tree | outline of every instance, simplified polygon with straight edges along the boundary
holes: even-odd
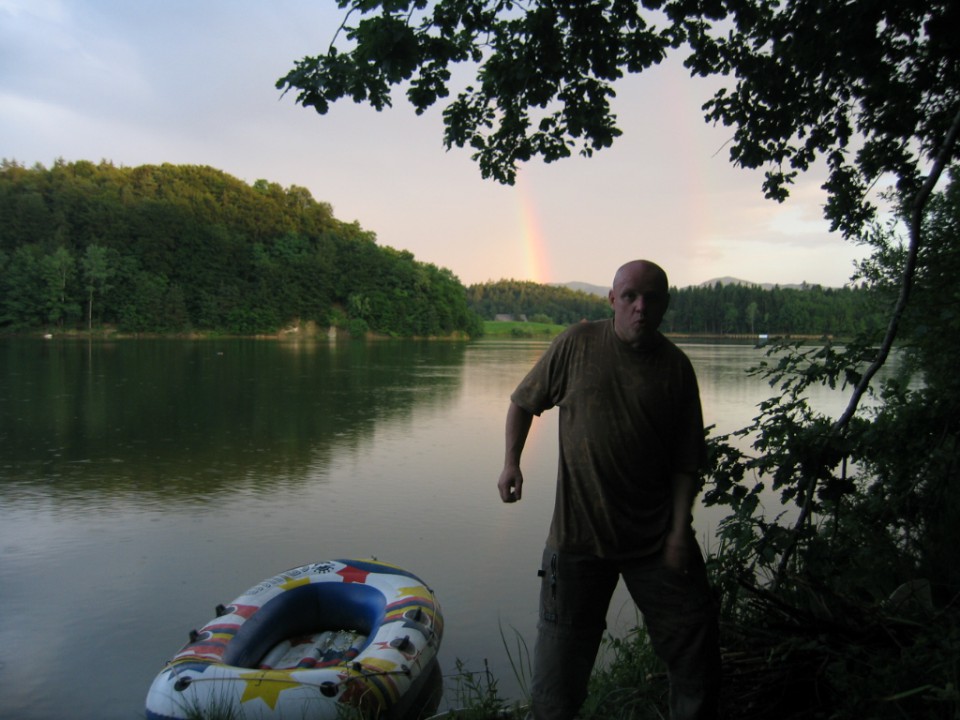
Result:
[[[915,194],[921,187],[924,164],[945,150],[954,156],[947,135],[960,113],[960,54],[953,30],[960,22],[960,12],[951,0],[911,0],[895,3],[856,0],[849,2],[694,0],[542,0],[527,3],[505,0],[337,0],[347,13],[340,31],[324,54],[302,58],[276,86],[297,92],[297,102],[323,113],[344,96],[380,109],[392,104],[391,88],[403,85],[409,101],[419,113],[451,93],[451,66],[465,62],[475,69],[475,80],[444,107],[445,145],[473,148],[483,176],[512,183],[518,163],[540,155],[547,162],[569,156],[575,148],[585,155],[610,146],[620,133],[609,103],[616,80],[659,63],[669,51],[688,50],[686,62],[692,73],[735,78],[735,87],[721,89],[705,106],[708,119],[735,127],[729,155],[738,166],[768,169],[764,188],[769,197],[783,200],[794,177],[823,155],[830,166],[828,214],[836,227],[854,235],[874,213],[866,192],[883,173],[892,173],[902,194]]]
[[[750,302],[746,309],[745,313],[746,319],[749,325],[749,330],[751,334],[755,334],[755,323],[758,312],[758,304],[755,302]]]
[[[0,161],[0,324],[0,332],[36,330],[49,324],[83,319],[83,326],[92,329],[96,302],[100,322],[115,323],[122,331],[163,332],[222,330],[241,334],[271,332],[300,323],[328,323],[348,306],[350,295],[366,298],[360,319],[374,332],[395,335],[477,334],[482,328],[467,307],[464,287],[454,275],[417,261],[411,254],[376,245],[374,234],[337,220],[328,204],[315,201],[307,189],[259,180],[252,186],[210,167],[163,165],[119,169],[108,163],[60,161],[49,170],[40,165],[29,170],[13,162]]]
[[[42,326],[46,320],[44,310],[46,305],[42,269],[43,254],[38,245],[30,243],[21,245],[14,250],[5,264],[4,272],[0,280],[0,325],[16,330],[25,328]]]
[[[68,249],[63,246],[58,246],[54,251],[43,258],[41,262],[41,271],[45,287],[47,319],[61,327],[65,320],[71,316],[79,313],[79,308],[70,299],[69,287],[76,273],[76,263],[75,259]]]
[[[704,503],[725,505],[733,512],[721,523],[718,542],[731,550],[720,559],[727,599],[750,588],[753,602],[772,598],[771,614],[784,632],[766,652],[791,660],[788,672],[795,678],[804,677],[815,667],[830,668],[817,692],[834,718],[950,717],[960,709],[955,660],[960,632],[960,571],[953,550],[960,541],[960,388],[955,367],[960,345],[956,277],[960,252],[960,184],[955,173],[949,187],[932,197],[924,229],[932,240],[918,259],[916,302],[909,308],[901,338],[902,372],[890,374],[875,392],[875,403],[851,417],[843,434],[836,433],[836,421],[811,409],[804,396],[813,385],[859,384],[865,365],[852,362],[857,344],[843,352],[833,346],[782,348],[758,369],[780,393],[760,405],[760,414],[749,427],[710,443],[715,460]],[[891,228],[876,228],[878,252],[858,269],[874,291],[895,302],[906,246]],[[771,511],[771,497],[779,497],[783,508],[818,518],[816,522],[786,525]],[[745,566],[761,577],[778,580],[776,595],[759,593],[742,577]],[[921,590],[928,599],[914,605],[892,602],[898,589]],[[770,630],[765,618],[753,616],[759,637]],[[772,712],[767,707],[763,717],[794,717],[788,708]],[[865,652],[870,656],[869,671],[862,662]]]
[[[81,262],[84,274],[88,296],[88,330],[92,329],[93,306],[94,294],[97,293],[102,297],[109,288],[108,282],[115,272],[115,259],[109,249],[96,244],[91,244],[87,248]]]
[[[499,314],[528,317],[532,320],[534,316],[548,317],[551,322],[562,324],[572,324],[584,319],[593,320],[611,316],[611,311],[608,299],[563,287],[544,285],[528,281],[503,280],[474,285],[467,288],[467,299],[472,309],[484,319],[493,320]]]

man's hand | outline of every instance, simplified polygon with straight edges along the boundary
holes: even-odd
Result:
[[[664,541],[663,556],[665,566],[681,573],[687,572],[693,552],[700,552],[695,546],[696,541],[691,526],[692,521],[691,510],[696,492],[699,486],[697,476],[689,473],[673,473],[671,478],[672,500],[672,513],[670,529]]]
[[[515,403],[511,401],[507,414],[505,432],[505,449],[503,470],[498,481],[498,488],[501,499],[505,503],[512,503],[520,500],[522,495],[523,476],[520,467],[520,460],[527,436],[533,420],[533,415]]]
[[[521,499],[523,482],[523,476],[519,466],[505,466],[498,480],[498,488],[501,499],[504,503],[512,503]]]
[[[668,534],[664,542],[663,551],[663,561],[665,566],[681,574],[686,574],[689,566],[691,550],[691,544],[693,541],[692,533],[685,531],[679,532],[672,532]]]

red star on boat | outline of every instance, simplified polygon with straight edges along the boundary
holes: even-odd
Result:
[[[352,566],[347,566],[336,572],[343,577],[345,583],[357,583],[364,584],[368,575],[371,574],[369,572]]]

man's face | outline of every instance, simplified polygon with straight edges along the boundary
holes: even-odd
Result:
[[[669,304],[669,294],[665,276],[657,266],[645,263],[638,262],[626,265],[618,271],[613,288],[609,294],[609,299],[614,312],[614,324],[616,333],[621,340],[633,346],[641,346],[652,339],[656,334]]]

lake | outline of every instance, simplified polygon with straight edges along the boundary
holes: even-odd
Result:
[[[524,501],[502,505],[495,490],[503,455],[503,425],[509,394],[547,345],[542,340],[452,342],[363,341],[149,340],[102,341],[3,339],[0,350],[0,719],[37,720],[64,717],[132,720],[143,716],[143,701],[153,677],[187,639],[188,632],[213,618],[215,606],[285,569],[322,559],[377,557],[420,575],[437,592],[447,622],[440,654],[448,703],[455,703],[455,661],[479,672],[488,660],[505,698],[520,697],[502,635],[515,657],[517,641],[534,644],[538,582],[536,572],[553,504],[556,452],[556,411],[535,421],[524,457]],[[750,346],[682,344],[698,371],[706,422],[725,432],[745,425],[771,391],[764,381],[745,374],[764,354]],[[609,622],[621,630],[635,623],[635,614],[621,586],[611,606]],[[844,407],[845,395],[823,391],[814,405],[835,415]],[[721,514],[697,510],[697,533],[707,542]]]

